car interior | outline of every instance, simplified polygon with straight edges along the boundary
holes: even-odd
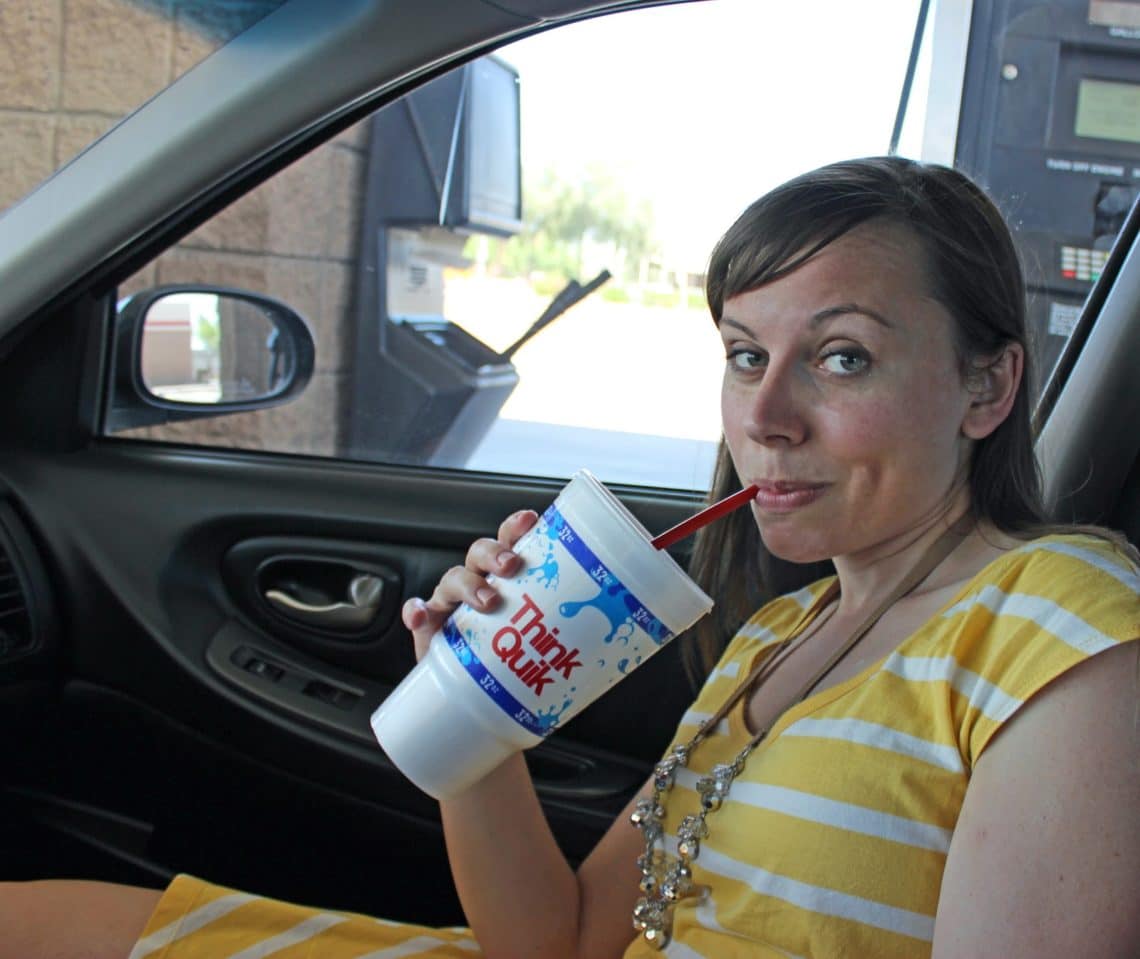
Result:
[[[179,871],[280,898],[433,925],[463,922],[447,868],[437,804],[407,781],[375,743],[368,717],[415,663],[399,612],[513,510],[548,505],[569,475],[545,464],[471,466],[483,440],[593,452],[607,443],[642,469],[678,467],[682,445],[575,425],[503,424],[502,403],[527,385],[521,338],[537,349],[614,287],[587,261],[571,284],[557,284],[494,348],[429,311],[403,318],[480,235],[505,242],[523,228],[517,145],[489,182],[508,182],[505,195],[470,197],[480,174],[479,101],[497,143],[527,72],[509,65],[509,45],[645,15],[709,16],[722,0],[664,4],[619,0],[287,0],[269,3],[207,4],[242,20],[225,38],[207,15],[212,49],[0,215],[0,724],[0,879],[82,877],[160,887]],[[899,66],[923,64],[943,27],[959,49],[953,116],[931,105],[929,115],[959,131],[956,160],[1007,199],[1030,272],[1031,317],[1044,330],[1037,449],[1050,505],[1057,520],[1107,524],[1140,541],[1140,239],[1140,134],[1126,113],[1140,87],[1140,3],[943,2],[911,2]],[[675,641],[527,756],[546,813],[568,859],[579,862],[647,777],[697,687]],[[192,367],[167,390],[159,334],[191,337],[178,303],[225,318],[239,373],[208,397]],[[702,486],[615,471],[603,478],[650,531],[666,530],[703,504]],[[333,179],[309,188],[304,171],[332,177],[340,163],[377,188],[339,206],[354,238],[351,256],[302,241]],[[331,302],[347,301],[372,325],[329,327]],[[1048,79],[1028,102],[1020,102],[1010,66]],[[1061,248],[1095,250],[1097,270],[1076,276]],[[806,573],[772,562],[770,590],[802,585]],[[275,262],[248,237],[253,224],[284,251]],[[341,358],[379,351],[384,358],[356,371]],[[293,206],[288,218],[264,199],[275,192]],[[123,3],[131,17],[152,16],[149,3]],[[463,391],[423,386],[463,377]],[[601,353],[605,344],[592,333],[581,349]],[[916,96],[907,80],[898,116]]]

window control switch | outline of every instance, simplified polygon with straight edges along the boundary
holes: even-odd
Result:
[[[285,670],[278,666],[272,663],[254,656],[245,663],[243,668],[248,672],[266,679],[275,683],[279,682],[285,675]]]
[[[303,691],[306,695],[344,710],[351,710],[360,697],[358,694],[334,685],[318,680],[311,680],[304,687]]]

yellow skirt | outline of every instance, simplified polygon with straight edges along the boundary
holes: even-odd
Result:
[[[357,914],[327,911],[294,905],[229,889],[180,874],[167,888],[128,959],[331,959],[394,959],[406,957],[437,957],[441,959],[468,959],[483,955],[468,928],[436,929],[376,919]]]

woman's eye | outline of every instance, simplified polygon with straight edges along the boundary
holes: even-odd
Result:
[[[822,360],[822,367],[829,372],[841,375],[850,375],[863,372],[869,364],[869,358],[861,351],[851,350],[835,350],[824,356]]]
[[[759,352],[741,349],[729,351],[727,359],[730,366],[737,370],[744,371],[750,371],[763,367],[766,361],[764,355]]]

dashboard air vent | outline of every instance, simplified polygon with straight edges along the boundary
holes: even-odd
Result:
[[[28,650],[32,644],[31,628],[27,598],[14,562],[10,545],[0,538],[0,661],[13,657]]]
[[[35,547],[22,522],[10,504],[0,499],[0,665],[39,650],[50,641],[49,633],[53,631],[53,621],[45,573]]]

